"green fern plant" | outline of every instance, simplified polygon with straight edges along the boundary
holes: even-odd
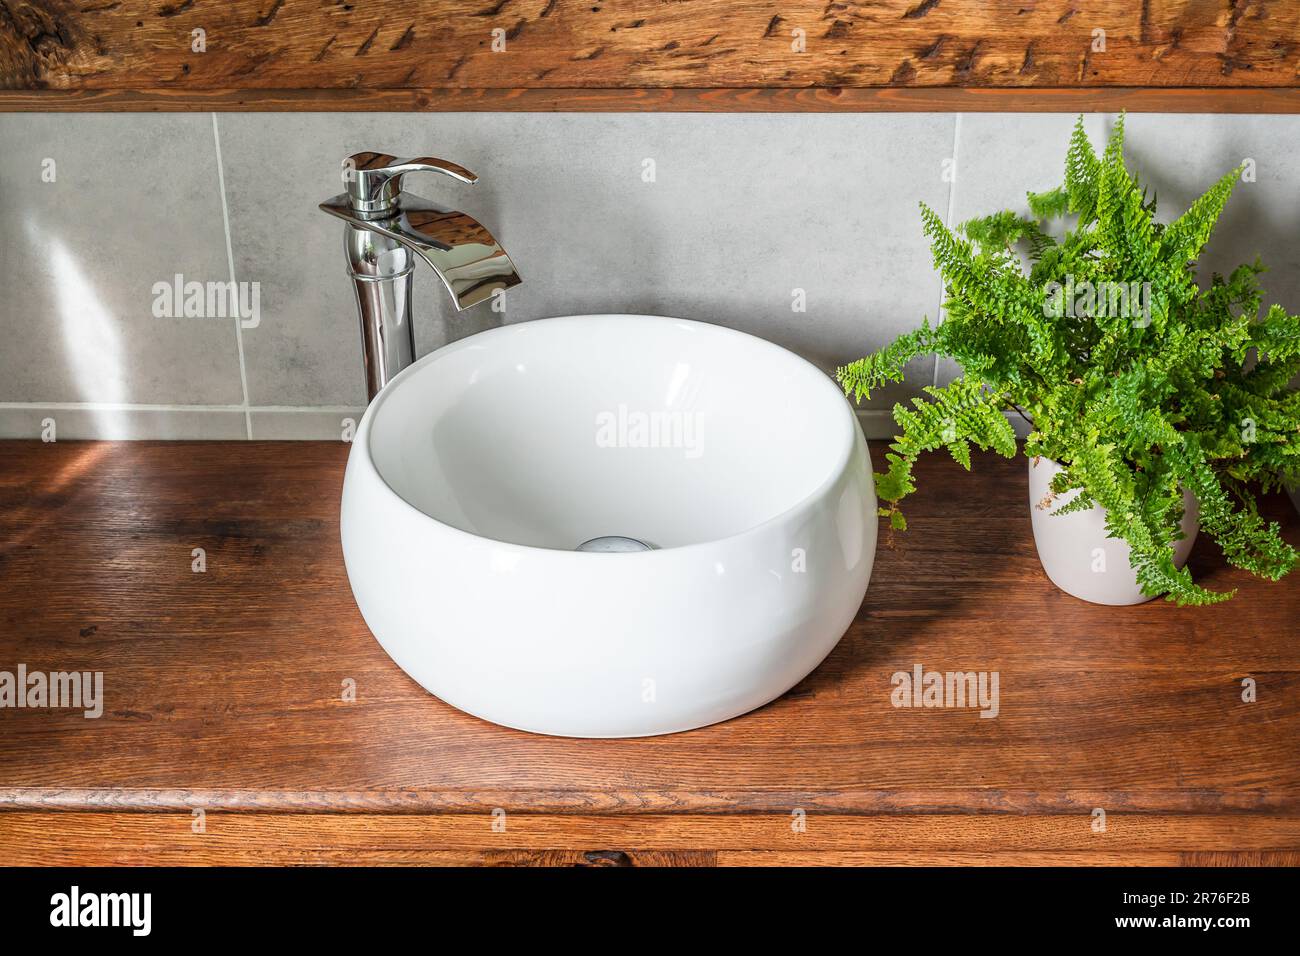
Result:
[[[924,230],[946,287],[945,318],[935,328],[926,323],[877,352],[838,370],[839,383],[859,402],[884,383],[902,381],[906,362],[924,355],[947,356],[962,364],[963,376],[892,412],[901,432],[889,447],[887,470],[875,476],[883,514],[898,531],[907,527],[898,503],[914,490],[913,467],[920,454],[944,448],[969,471],[972,445],[1012,457],[1018,446],[1007,412],[1022,415],[1032,428],[1024,446],[1027,456],[1053,458],[1065,467],[1052,484],[1052,498],[1082,488],[1077,498],[1054,513],[1104,506],[1109,536],[1127,541],[1138,581],[1146,595],[1164,594],[1179,604],[1208,604],[1232,597],[1200,587],[1172,560],[1187,488],[1199,499],[1201,525],[1232,564],[1274,581],[1292,569],[1300,557],[1259,514],[1250,486],[1271,490],[1300,482],[1300,394],[1287,386],[1300,372],[1300,318],[1275,305],[1260,315],[1259,263],[1245,265],[1198,288],[1193,268],[1241,172],[1232,169],[1171,224],[1155,221],[1155,202],[1124,165],[1122,115],[1101,157],[1096,155],[1079,118],[1066,155],[1064,186],[1028,196],[1032,218],[1005,211],[966,222],[955,235],[922,203]],[[1047,230],[1052,220],[1064,220],[1059,238]]]

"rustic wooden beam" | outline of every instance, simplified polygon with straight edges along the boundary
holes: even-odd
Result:
[[[1300,83],[1300,4],[1283,0],[1146,0],[1140,4],[1113,0],[886,0],[870,3],[847,0],[685,0],[673,4],[611,0],[383,0],[361,3],[294,0],[7,0],[0,4],[0,109],[649,109],[800,110],[953,109],[1200,109],[1295,111],[1293,92]]]
[[[385,111],[664,112],[1118,112],[1255,113],[1300,114],[1300,89],[1262,88],[1199,89],[1113,88],[988,89],[984,88],[820,88],[794,89],[713,88],[703,89],[590,88],[586,89],[269,90],[0,90],[0,112],[163,112],[200,111],[272,112]]]

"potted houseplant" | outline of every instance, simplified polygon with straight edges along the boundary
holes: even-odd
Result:
[[[1241,171],[1231,170],[1169,225],[1155,221],[1155,203],[1124,166],[1122,115],[1102,155],[1097,157],[1079,120],[1069,143],[1063,187],[1028,196],[1032,218],[1005,211],[967,222],[956,235],[922,204],[923,225],[946,285],[945,317],[935,328],[927,324],[838,372],[840,383],[858,401],[886,382],[902,380],[905,362],[930,353],[954,358],[964,367],[962,376],[893,411],[901,432],[890,446],[887,470],[875,476],[882,509],[896,530],[906,528],[899,502],[914,489],[913,464],[923,452],[945,448],[969,470],[971,444],[1011,457],[1018,448],[1009,413],[1027,420],[1035,540],[1046,572],[1063,590],[1096,603],[1131,604],[1163,594],[1180,604],[1212,604],[1232,595],[1200,587],[1183,566],[1197,527],[1214,539],[1232,564],[1274,581],[1292,569],[1299,556],[1259,514],[1249,485],[1269,490],[1300,483],[1300,395],[1287,387],[1300,370],[1300,318],[1275,305],[1260,315],[1259,264],[1245,265],[1198,288],[1193,267]]]

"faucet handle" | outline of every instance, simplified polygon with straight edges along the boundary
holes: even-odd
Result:
[[[343,177],[352,209],[363,218],[380,218],[392,212],[396,205],[404,174],[412,172],[438,172],[468,184],[475,184],[477,176],[460,165],[442,159],[431,157],[400,159],[388,154],[367,151],[351,155],[343,162]]]

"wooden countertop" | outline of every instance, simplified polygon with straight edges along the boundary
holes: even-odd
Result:
[[[1096,608],[1057,591],[1040,571],[1030,534],[1025,463],[982,455],[969,475],[938,454],[922,462],[908,533],[884,540],[859,618],[824,665],[778,702],[721,725],[666,737],[599,741],[541,737],[498,727],[456,711],[425,692],[391,662],[368,632],[351,598],[338,541],[338,504],[347,445],[328,443],[60,443],[0,442],[0,671],[103,671],[105,708],[98,720],[67,710],[0,709],[0,864],[43,862],[955,862],[1298,862],[1300,851],[1300,575],[1271,585],[1225,567],[1211,542],[1199,540],[1191,564],[1203,583],[1241,589],[1236,600],[1212,608],[1180,609],[1161,601],[1131,608]],[[982,720],[974,709],[894,709],[890,674],[920,664],[928,669],[1000,672],[1000,715]],[[1283,497],[1265,502],[1292,542],[1300,540],[1300,520]],[[206,573],[192,572],[193,548],[206,549]],[[1257,681],[1257,701],[1242,701],[1244,677]],[[356,681],[356,702],[342,699],[346,680]],[[1106,831],[1095,829],[1094,808],[1106,811]]]

